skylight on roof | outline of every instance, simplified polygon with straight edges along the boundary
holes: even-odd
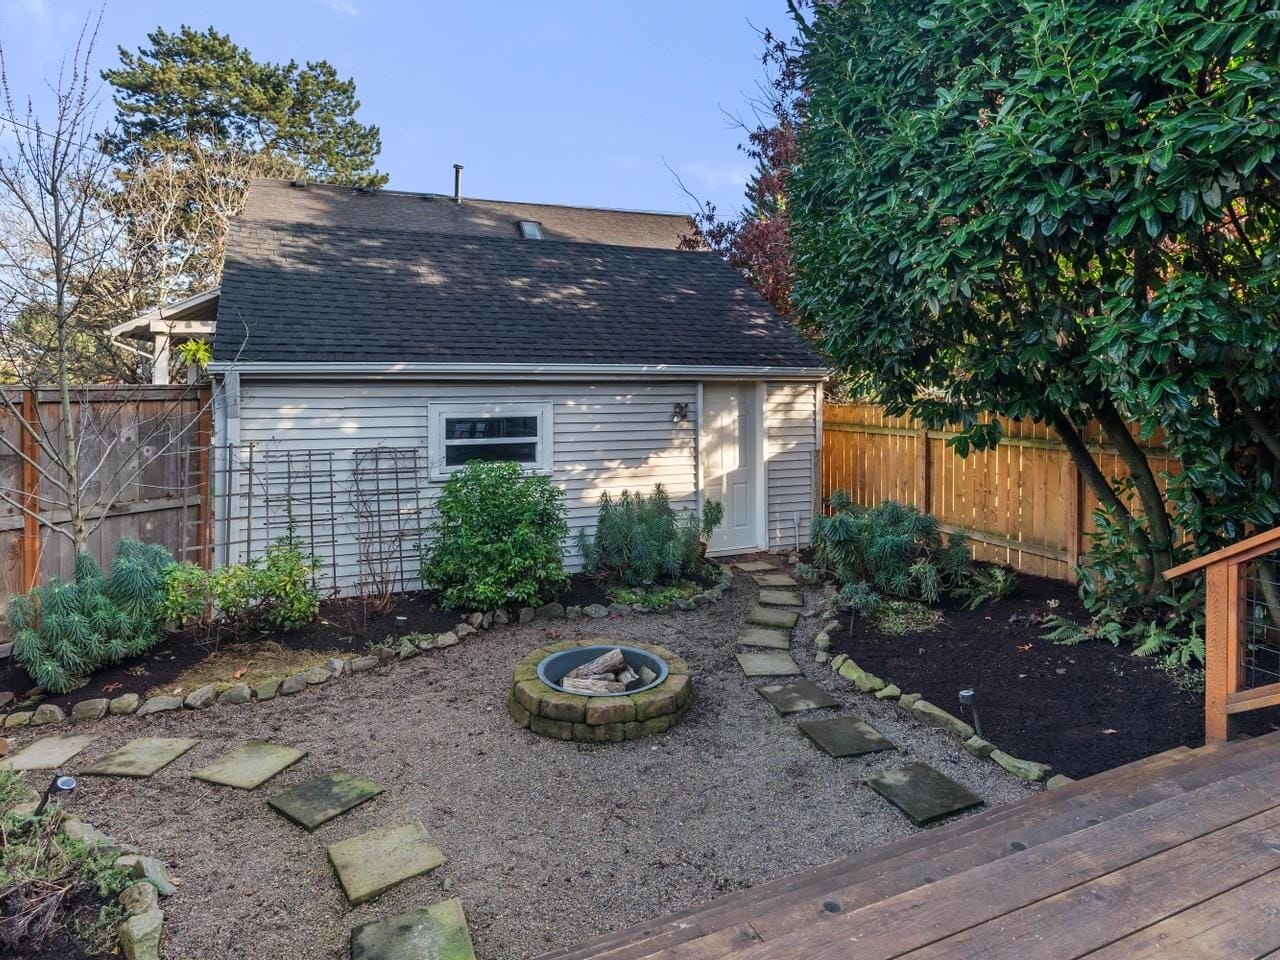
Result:
[[[543,239],[543,235],[540,223],[535,221],[523,220],[519,220],[517,224],[522,239],[539,240]]]

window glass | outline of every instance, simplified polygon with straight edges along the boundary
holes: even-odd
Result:
[[[537,441],[527,442],[503,442],[476,444],[449,443],[445,447],[445,465],[449,467],[460,466],[472,461],[514,461],[520,463],[535,463],[537,459]]]
[[[445,441],[476,439],[499,439],[525,437],[538,437],[538,418],[533,416],[483,418],[447,417],[445,423]]]

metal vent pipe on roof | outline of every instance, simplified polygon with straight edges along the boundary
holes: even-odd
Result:
[[[455,163],[453,166],[455,172],[454,185],[454,201],[459,204],[462,202],[461,185],[463,165]]]

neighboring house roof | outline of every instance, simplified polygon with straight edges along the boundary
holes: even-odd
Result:
[[[115,326],[108,331],[111,338],[126,337],[146,340],[153,339],[156,333],[170,333],[178,335],[205,336],[213,333],[219,300],[219,288],[215,288],[154,309]]]
[[[229,234],[213,359],[225,363],[472,365],[621,365],[819,369],[823,361],[739,274],[714,253],[677,250],[676,216],[541,206],[544,240],[519,239],[513,222],[533,205],[381,194],[260,181],[252,186],[245,216],[234,221]],[[425,211],[422,222],[405,223],[415,211]]]
[[[689,215],[498,201],[465,197],[459,204],[450,196],[387,190],[365,191],[332,185],[316,184],[297,186],[286,180],[255,180],[251,186],[242,215],[243,220],[322,225],[343,229],[387,230],[514,239],[520,238],[517,221],[528,220],[540,223],[545,239],[675,249],[683,237],[696,235]]]

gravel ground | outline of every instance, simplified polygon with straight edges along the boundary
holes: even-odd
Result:
[[[167,861],[181,888],[166,904],[166,958],[344,958],[351,927],[451,895],[463,898],[479,956],[495,960],[530,956],[910,834],[914,828],[860,780],[911,758],[931,763],[994,805],[1021,799],[1034,789],[964,752],[957,741],[905,717],[894,706],[865,697],[811,659],[818,617],[802,618],[793,651],[806,673],[898,744],[900,752],[834,761],[810,747],[791,719],[779,719],[736,666],[734,636],[757,590],[741,572],[723,603],[684,614],[510,627],[470,638],[464,644],[263,704],[99,722],[102,738],[76,760],[75,770],[136,735],[200,737],[203,743],[149,781],[85,779],[72,808],[101,829]],[[550,640],[597,637],[659,643],[678,651],[694,669],[694,706],[675,730],[655,738],[623,744],[581,745],[544,739],[514,725],[504,710],[513,665],[535,646]],[[434,874],[407,882],[371,904],[349,910],[324,855],[326,843],[413,818],[419,819],[449,858]],[[266,807],[265,797],[337,765],[373,779],[386,787],[384,794],[309,835]],[[254,737],[310,750],[309,758],[252,793],[203,784],[188,775],[226,749]]]

